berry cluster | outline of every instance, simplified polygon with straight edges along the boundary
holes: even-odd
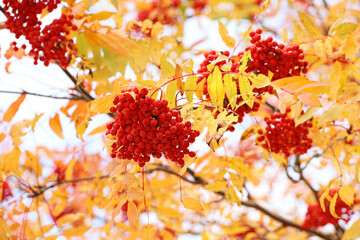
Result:
[[[179,0],[172,0],[168,1],[160,0],[153,0],[151,4],[150,8],[144,9],[139,12],[137,17],[138,21],[143,21],[147,19],[151,20],[153,23],[158,22],[171,25],[176,23],[178,19],[177,11],[176,10],[179,6],[181,1]]]
[[[308,129],[312,127],[312,123],[308,121],[299,125],[295,127],[295,123],[294,119],[287,117],[287,113],[291,112],[289,107],[284,114],[280,113],[273,113],[270,118],[266,117],[265,121],[267,125],[265,129],[266,130],[265,134],[263,130],[258,130],[259,135],[256,140],[261,143],[263,148],[275,153],[283,152],[286,157],[288,157],[292,154],[302,154],[306,153],[308,149],[312,147],[312,140],[307,136],[309,132]]]
[[[261,40],[262,29],[258,29],[249,33],[252,45],[245,48],[245,51],[251,50],[251,60],[248,65],[247,72],[253,72],[257,74],[262,74],[268,76],[268,72],[270,71],[274,74],[272,80],[276,80],[281,78],[294,76],[298,76],[302,73],[306,73],[308,70],[308,61],[303,61],[304,57],[303,50],[297,45],[289,45],[279,44],[270,37],[265,40]],[[261,90],[264,92],[266,91],[270,92],[271,88],[267,87]],[[241,58],[244,54],[244,52],[241,52],[237,55]]]
[[[67,36],[71,30],[76,30],[77,28],[72,22],[74,16],[70,15],[62,14],[60,18],[55,20],[50,24],[41,30],[41,22],[38,15],[40,15],[45,8],[48,12],[52,12],[58,5],[61,1],[57,0],[25,1],[12,0],[4,0],[6,14],[7,20],[5,25],[13,34],[14,32],[16,38],[20,38],[22,35],[30,43],[31,49],[29,53],[34,59],[34,64],[38,64],[38,60],[43,61],[45,66],[49,65],[50,61],[57,61],[63,69],[68,66],[71,55],[70,51],[75,51],[72,39],[68,39]],[[14,50],[18,50],[17,43],[13,41]],[[21,47],[26,50],[26,46],[24,43]]]
[[[200,67],[197,71],[197,73],[200,73],[199,78],[198,76],[197,84],[204,80],[204,85],[203,92],[207,99],[210,99],[210,96],[207,89],[208,89],[207,78],[213,71],[213,69],[210,73],[206,67],[218,58],[220,54],[221,54],[227,57],[230,55],[229,51],[224,51],[219,54],[212,50],[212,51],[204,53],[205,60],[200,64]],[[229,113],[234,112],[238,117],[238,123],[241,123],[246,113],[255,112],[259,110],[260,104],[259,102],[254,102],[253,108],[250,108],[247,104],[243,104],[234,111],[231,110],[229,104],[229,99],[225,98],[224,101],[224,107],[229,109]],[[231,68],[230,66],[229,71],[235,73],[239,71],[240,62],[235,60],[235,58],[228,58],[225,60],[223,60],[216,63],[215,66],[218,66],[223,76],[228,72],[224,71],[220,68],[226,64],[231,63]],[[237,87],[237,94],[241,94],[240,93],[239,83],[237,79],[234,79],[236,83]],[[237,100],[237,104],[241,103],[244,100],[240,96]],[[214,117],[215,119],[220,112],[216,112]],[[232,131],[235,129],[231,126],[230,126],[229,130]],[[261,99],[260,95],[256,98]]]
[[[191,3],[192,5],[191,6],[194,10],[196,14],[198,14],[202,12],[206,6],[207,4],[207,0],[192,0]]]
[[[1,194],[0,202],[5,201],[9,198],[13,196],[11,189],[7,181],[3,181],[5,182],[0,183],[0,187],[2,188],[2,196]]]
[[[324,213],[319,203],[315,204],[309,204],[308,207],[305,219],[302,225],[303,229],[308,229],[312,228],[314,229],[330,224],[334,225],[335,227],[339,226],[339,221],[342,220],[346,222],[346,223],[350,221],[350,218],[354,213],[353,209],[345,203],[338,197],[335,207],[335,213],[341,218],[336,218],[331,215],[329,207],[331,203],[325,197],[324,201],[325,209]],[[332,198],[337,191],[337,190],[332,188],[329,193]]]
[[[155,100],[147,95],[148,91],[145,87],[139,91],[136,87],[128,90],[122,90],[122,94],[116,96],[113,102],[115,106],[110,108],[110,113],[118,113],[113,122],[107,123],[107,128],[106,135],[110,134],[115,137],[116,141],[112,145],[111,157],[114,158],[133,160],[138,163],[140,167],[144,166],[146,162],[150,161],[150,155],[159,158],[164,154],[165,158],[177,163],[180,166],[184,165],[183,157],[187,154],[191,157],[196,157],[196,153],[188,150],[189,145],[194,142],[196,137],[200,135],[199,131],[191,129],[192,124],[188,121],[183,124],[183,118],[180,116],[178,111],[169,109],[167,100]]]

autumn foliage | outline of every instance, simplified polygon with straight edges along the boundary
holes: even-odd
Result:
[[[107,1],[103,0],[42,0],[32,1],[4,0],[0,5],[0,30],[6,44],[1,43],[0,63],[1,67],[0,96],[3,96],[0,111],[0,239],[165,239],[301,239],[352,240],[360,237],[359,205],[360,163],[360,62],[359,53],[360,30],[359,22],[360,4],[356,1],[251,0],[247,1],[196,0]],[[33,73],[26,75],[27,69],[35,69]],[[38,82],[47,87],[38,87]]]

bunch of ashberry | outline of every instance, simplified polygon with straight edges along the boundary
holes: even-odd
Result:
[[[150,155],[159,158],[163,156],[181,166],[184,165],[184,156],[188,154],[191,158],[196,156],[195,152],[189,151],[188,146],[194,142],[196,137],[200,135],[199,131],[191,129],[192,124],[188,121],[183,124],[183,119],[177,110],[171,110],[169,109],[167,100],[156,100],[147,96],[148,91],[145,87],[139,91],[136,87],[128,90],[122,90],[122,94],[116,96],[113,102],[115,106],[110,108],[110,112],[117,114],[114,121],[107,123],[107,128],[106,135],[110,134],[115,137],[115,141],[111,146],[112,150],[111,155],[112,158],[126,159],[133,160],[138,163],[140,167],[144,166],[146,162],[150,161]]]
[[[72,39],[68,39],[67,36],[71,30],[76,30],[77,28],[72,21],[74,16],[70,15],[62,14],[60,18],[55,20],[50,24],[41,30],[42,23],[40,20],[39,16],[45,8],[49,13],[56,9],[61,0],[22,1],[14,0],[4,0],[7,21],[5,22],[5,26],[18,38],[24,36],[31,46],[31,49],[29,53],[34,59],[34,64],[38,64],[38,60],[43,61],[45,66],[49,65],[50,61],[57,61],[62,68],[66,68],[69,63],[71,55],[75,50]],[[18,50],[17,43],[13,41],[14,50]],[[26,46],[24,43],[21,47],[26,50]]]
[[[326,197],[324,200],[325,209],[325,213],[322,209],[319,203],[315,204],[309,204],[304,222],[303,221],[302,227],[306,229],[310,229],[310,228],[314,229],[330,224],[334,225],[335,227],[339,226],[339,221],[342,220],[346,223],[350,221],[351,216],[354,214],[354,210],[339,198],[337,200],[335,207],[335,213],[341,218],[336,218],[331,215],[330,208],[330,202]],[[329,193],[332,198],[337,191],[337,190],[332,188]]]
[[[229,51],[225,51],[220,53],[220,54],[213,50],[212,51],[204,53],[205,60],[200,64],[200,68],[196,72],[200,74],[198,78],[197,83],[198,85],[201,81],[205,81],[203,91],[206,99],[210,99],[210,96],[208,92],[208,86],[207,79],[210,74],[214,72],[214,67],[212,71],[208,71],[207,66],[213,63],[221,54],[227,57],[230,55]],[[243,104],[234,111],[233,111],[229,105],[229,99],[225,96],[224,103],[224,108],[228,110],[229,114],[232,112],[238,116],[238,123],[241,123],[246,113],[255,112],[259,110],[260,103],[256,101],[251,109],[247,104]],[[221,70],[223,76],[229,72],[235,73],[239,72],[240,62],[236,60],[237,58],[227,58],[226,60],[219,61],[214,64]],[[221,69],[222,66],[231,62],[231,67],[229,67],[229,71],[225,71]],[[239,83],[238,79],[234,79],[237,86],[237,94],[240,95]],[[241,103],[244,99],[240,96],[237,100],[237,104]],[[220,112],[216,111],[214,117],[216,118]],[[230,126],[229,128],[230,132],[234,130],[233,126]],[[255,98],[261,100],[261,95],[259,95]]]
[[[262,129],[258,130],[258,134],[257,141],[261,143],[263,148],[269,151],[276,153],[283,152],[286,157],[288,157],[292,154],[303,154],[307,152],[307,150],[311,148],[312,144],[312,140],[308,136],[309,130],[312,126],[312,123],[309,121],[302,123],[295,127],[295,121],[291,118],[286,115],[290,112],[290,108],[287,108],[285,114],[279,113],[273,113],[270,118],[266,117],[265,121],[267,125],[264,132]]]
[[[194,10],[196,14],[200,14],[203,11],[207,4],[207,0],[192,0],[191,2],[190,0],[191,6]]]
[[[253,72],[256,74],[262,74],[268,76],[269,71],[273,73],[272,81],[285,77],[298,76],[302,73],[306,73],[308,70],[308,62],[303,60],[304,56],[303,50],[299,48],[299,46],[295,44],[293,45],[285,45],[281,43],[279,44],[270,37],[265,40],[261,40],[262,29],[258,29],[249,33],[251,39],[250,41],[252,45],[245,48],[245,52],[241,52],[237,55],[241,58],[244,55],[246,51],[251,50],[251,60],[248,65],[246,72]],[[258,91],[265,92],[270,92],[271,94],[272,88],[268,86],[261,89],[256,90]]]
[[[161,22],[161,23],[170,25],[176,23],[178,19],[177,9],[179,6],[181,2],[180,0],[172,0],[168,1],[160,0],[153,0],[149,8],[144,9],[139,12],[137,17],[138,21],[143,21],[147,19],[151,20],[153,23],[157,22]]]

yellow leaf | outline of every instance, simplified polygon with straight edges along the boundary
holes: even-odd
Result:
[[[80,225],[80,226],[67,229],[62,232],[62,236],[63,235],[68,238],[66,239],[71,239],[76,236],[78,236],[79,237],[84,235],[90,228],[89,226],[84,225]]]
[[[336,35],[340,37],[340,38],[344,38],[348,35],[352,33],[358,28],[359,24],[357,23],[345,22],[347,23],[343,23],[336,27],[335,32],[336,30]]]
[[[225,74],[224,78],[224,82],[225,92],[228,99],[230,103],[232,108],[234,109],[236,105],[236,99],[233,99],[237,97],[237,88],[236,83],[233,78],[230,74]],[[227,107],[226,105],[225,107]]]
[[[193,72],[193,67],[194,63],[192,59],[190,58],[186,60],[181,66],[182,70],[189,74]]]
[[[190,159],[189,159],[181,169],[179,173],[180,176],[182,176],[186,171],[189,166],[193,163],[194,163],[196,158],[192,158]]]
[[[206,78],[205,80],[205,78],[202,80],[197,84],[196,85],[196,90],[195,94],[201,101],[203,97],[204,86]]]
[[[67,166],[65,173],[65,180],[71,180],[73,176],[73,170],[75,163],[75,159],[74,156]]]
[[[296,119],[295,120],[295,126],[297,126],[302,123],[306,122],[308,120],[313,117],[314,113],[320,108],[317,107],[312,107],[310,108],[306,111],[307,112],[301,115]]]
[[[138,199],[144,197],[144,193],[142,189],[137,187],[133,187],[127,190],[127,195],[128,199],[133,199],[131,200]]]
[[[270,85],[270,79],[266,76],[262,74],[251,74],[249,75],[249,79],[255,88],[261,88]]]
[[[204,209],[202,205],[199,200],[189,197],[184,197],[182,200],[183,206],[188,209],[196,211],[202,211]]]
[[[102,12],[99,12],[95,14],[88,15],[89,17],[89,21],[91,18],[91,21],[96,21],[94,20],[101,21],[109,18],[115,14],[117,13],[113,12],[105,11],[100,11]]]
[[[30,163],[30,166],[33,171],[34,171],[37,176],[42,176],[42,169],[40,164],[36,156],[31,153],[32,152],[27,151],[25,152],[26,154],[26,161]]]
[[[347,36],[347,38],[344,49],[345,53],[345,58],[348,59],[348,58],[353,61],[356,59],[356,50],[358,47],[358,43],[357,45],[355,34],[351,34]]]
[[[130,173],[126,173],[124,177],[123,183],[128,187],[126,188],[130,188],[134,186],[135,188],[138,185],[139,181],[138,179],[134,174]]]
[[[190,104],[193,100],[193,96],[196,90],[196,84],[198,77],[196,75],[192,75],[187,78],[185,84],[185,94],[188,101]]]
[[[286,43],[288,42],[288,34],[286,28],[283,28],[280,34],[280,36],[283,42]]]
[[[182,77],[182,71],[181,67],[177,64],[176,63],[175,73],[175,77],[177,80],[176,79],[177,85],[177,89],[180,91],[181,95],[182,97],[184,93],[184,82],[182,82],[183,78]]]
[[[102,114],[105,113],[109,113],[111,107],[114,106],[113,101],[115,94],[109,94],[111,95],[106,95],[102,97],[97,98],[90,102],[89,101],[91,113],[92,112],[94,113],[98,113]]]
[[[21,153],[20,148],[17,146],[15,146],[12,151],[4,155],[4,157],[2,162],[0,162],[0,169],[5,172],[16,172],[19,168],[19,161]]]
[[[161,57],[161,63],[160,67],[162,72],[162,75],[175,74],[175,69],[173,65],[166,59],[166,55],[164,53]]]
[[[127,215],[129,220],[129,224],[132,229],[137,230],[139,226],[139,220],[137,208],[135,204],[132,200],[129,200],[128,203],[128,208]]]
[[[353,223],[351,227],[346,230],[341,239],[342,240],[354,240],[359,238],[360,236],[360,230],[359,232],[360,226],[360,219],[357,220],[357,221]]]
[[[216,181],[206,185],[205,188],[206,189],[211,191],[218,192],[222,190],[222,189],[226,187],[227,183],[227,182],[223,180],[221,181]]]
[[[10,122],[11,120],[15,115],[19,108],[21,104],[24,100],[25,98],[25,94],[21,94],[19,98],[9,106],[9,107],[5,113],[3,117],[3,121]]]
[[[289,93],[301,93],[312,92],[320,87],[330,85],[329,83],[321,82],[317,82],[308,80],[306,77],[296,76],[294,77],[290,77],[284,78],[271,82],[271,85],[280,88]]]
[[[336,192],[331,200],[330,205],[330,212],[332,216],[336,218],[340,218],[336,213],[336,209],[335,209],[338,196],[338,192],[337,194]]]
[[[230,177],[232,182],[236,188],[240,191],[242,191],[243,185],[244,187],[244,183],[243,181],[237,174],[230,172]]]
[[[345,105],[333,105],[333,106],[319,116],[318,123],[318,125],[322,125],[328,122],[330,122],[338,118],[343,111],[345,107]]]
[[[62,131],[62,127],[60,122],[59,115],[57,112],[56,115],[54,117],[49,120],[49,124],[54,133],[59,137],[59,138],[64,139],[64,137]]]
[[[106,128],[106,125],[101,125],[103,126],[100,126],[92,130],[88,135],[94,135],[96,134],[105,132]]]
[[[249,61],[251,60],[251,52],[249,49],[241,58],[240,60],[239,73],[245,73],[243,72],[247,69]]]
[[[208,78],[208,90],[210,97],[211,100],[214,105],[222,107],[223,106],[223,102],[225,95],[225,89],[222,80],[222,74],[219,69],[218,66],[215,66],[215,68],[212,75],[211,73]]]
[[[321,32],[320,34],[319,30],[315,24],[312,20],[307,14],[300,11],[298,11],[298,14],[301,22],[307,32],[314,38],[322,37],[321,36]]]
[[[248,101],[251,99],[255,100],[252,97],[252,90],[249,79],[246,77],[242,75],[240,75],[239,78],[239,85],[241,96],[246,103],[251,108],[252,108],[254,101]]]
[[[285,167],[287,166],[288,162],[288,160],[280,154],[272,153],[271,154],[272,158],[278,163],[282,166]]]
[[[342,186],[339,191],[339,195],[340,197],[343,201],[345,203],[349,206],[352,207],[354,202],[354,197],[355,191],[349,186]]]
[[[167,99],[169,103],[169,108],[171,109],[175,107],[176,99],[176,95],[177,85],[176,81],[173,81],[169,83],[166,89]]]
[[[319,100],[317,96],[311,93],[302,93],[297,96],[302,103],[311,107],[322,107],[322,105]]]
[[[227,46],[231,48],[235,46],[235,42],[234,38],[233,38],[229,36],[228,35],[228,30],[227,30],[225,25],[220,21],[218,21],[219,27],[219,32],[222,39]]]
[[[260,127],[256,125],[252,125],[244,131],[242,135],[240,140],[242,141],[247,139],[253,135],[257,133],[257,131],[259,128]]]
[[[326,62],[327,60],[326,56],[325,47],[323,41],[320,39],[315,41],[314,48],[316,53],[322,61]]]
[[[321,195],[319,200],[320,204],[321,207],[323,212],[327,211],[326,210],[325,205],[325,197],[326,199],[328,195],[329,197],[329,194],[330,188],[327,188],[322,195]]]
[[[225,193],[227,198],[230,202],[237,203],[235,204],[240,205],[241,203],[241,201],[238,196],[236,192],[234,187],[233,186],[229,186]]]

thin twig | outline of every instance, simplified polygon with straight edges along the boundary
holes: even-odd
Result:
[[[35,96],[48,98],[57,99],[77,100],[82,100],[84,99],[80,96],[65,96],[63,97],[59,96],[45,95],[31,92],[25,91],[27,90],[17,91],[8,91],[0,90],[0,93],[13,94],[22,94]]]

